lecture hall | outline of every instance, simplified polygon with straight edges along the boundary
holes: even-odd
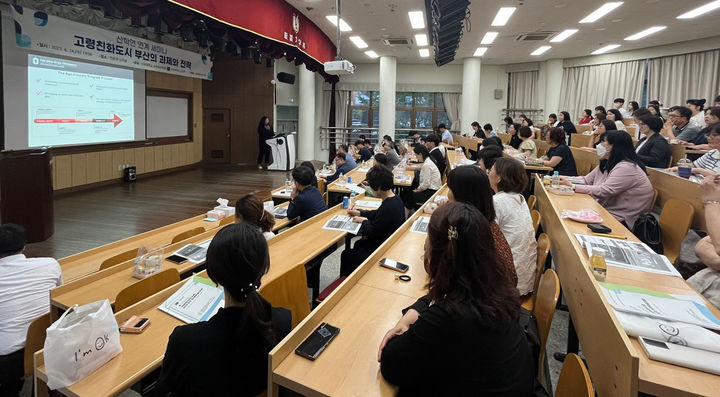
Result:
[[[0,397],[333,396],[535,396],[579,397],[718,396],[720,385],[720,0],[403,0],[0,0],[0,113]]]

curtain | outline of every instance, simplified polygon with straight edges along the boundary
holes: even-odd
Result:
[[[548,113],[555,113],[559,111],[568,111],[573,119],[578,118],[583,109],[588,108],[592,109],[596,106],[601,105],[612,108],[613,99],[619,97],[624,98],[626,102],[634,100],[640,102],[642,98],[646,59],[626,62],[565,68],[563,74],[561,88],[560,109],[544,109]]]
[[[460,93],[443,93],[442,96],[445,109],[449,118],[451,122],[450,131],[459,131],[460,129],[459,111],[460,97]]]
[[[537,71],[512,72],[508,73],[509,83],[509,109],[529,110],[538,108],[538,90],[539,72]]]
[[[657,100],[665,106],[685,105],[687,99],[707,99],[706,107],[711,106],[715,98],[720,92],[720,49],[716,50],[650,59],[649,66],[648,100]]]

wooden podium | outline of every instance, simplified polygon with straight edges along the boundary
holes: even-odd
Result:
[[[0,216],[2,223],[13,223],[23,226],[26,230],[27,243],[43,241],[49,238],[54,232],[54,210],[52,177],[51,173],[52,155],[49,149],[35,150],[7,151],[0,156]]]

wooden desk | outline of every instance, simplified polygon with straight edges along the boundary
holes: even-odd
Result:
[[[346,177],[347,176],[351,178],[351,183],[358,184],[364,180],[365,180],[367,172],[374,164],[374,160],[370,160],[360,164],[354,169],[347,173]],[[350,194],[350,190],[344,186],[339,185],[338,180],[335,180],[327,185],[327,190],[329,193],[344,194]]]
[[[635,339],[629,338],[620,325],[612,309],[602,294],[589,268],[589,259],[575,238],[574,233],[588,234],[588,228],[583,224],[559,218],[562,209],[577,210],[587,208],[597,211],[604,219],[604,224],[613,229],[613,234],[624,235],[633,241],[639,241],[600,205],[588,195],[558,196],[549,193],[539,181],[535,185],[535,192],[542,217],[543,229],[549,234],[552,244],[552,253],[562,285],[565,298],[586,359],[593,384],[599,396],[621,396],[636,395],[638,391],[659,395],[714,395],[720,387],[720,377],[702,372],[649,360]],[[612,267],[608,267],[606,282],[647,288],[662,292],[698,295],[681,278]],[[708,303],[711,311],[718,317],[720,312]]]
[[[57,260],[61,266],[63,279],[65,283],[98,271],[103,261],[118,254],[144,246],[152,248],[163,247],[169,245],[174,237],[180,233],[199,227],[203,227],[207,230],[216,229],[221,222],[217,221],[212,222],[204,221],[205,215],[203,214],[127,238]]]
[[[288,219],[288,217],[281,218],[281,219],[276,217],[275,219],[275,223],[272,230],[274,232],[276,232],[286,227],[290,226],[293,222],[292,220]],[[288,207],[289,205],[289,201],[287,201],[275,206],[276,207]]]
[[[545,173],[553,171],[552,167],[541,165],[537,165],[523,164],[526,171],[532,172],[536,172]],[[520,152],[510,147],[503,150],[503,157],[510,158],[519,161],[521,161],[515,157],[515,154],[519,154]]]
[[[471,150],[477,152],[482,144],[482,139],[478,138],[474,136],[468,137],[457,134],[453,134],[453,138],[457,145],[462,147],[465,149],[465,153],[469,158],[470,154],[469,151]]]
[[[691,226],[693,229],[706,231],[707,227],[705,222],[704,207],[699,193],[700,185],[687,179],[648,167],[647,170],[649,178],[653,186],[658,192],[658,196],[656,204],[662,208],[669,199],[677,199],[685,201],[692,205],[695,210],[693,221]]]
[[[701,155],[706,153],[706,150],[700,150],[688,149],[687,145],[677,144],[671,144],[671,166],[676,166],[679,160],[686,158],[688,154],[696,154]]]

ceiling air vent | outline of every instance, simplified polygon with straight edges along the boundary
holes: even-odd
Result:
[[[411,46],[412,44],[409,38],[387,38],[383,40],[384,44],[388,46]]]
[[[557,32],[533,32],[531,33],[521,34],[516,37],[516,41],[544,41],[546,40]]]

